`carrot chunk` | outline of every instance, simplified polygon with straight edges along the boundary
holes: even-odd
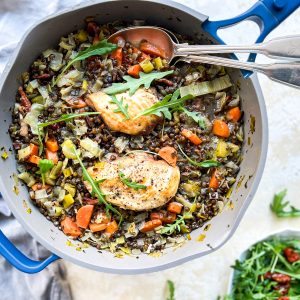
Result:
[[[80,236],[81,235],[81,231],[79,227],[77,225],[70,217],[66,217],[61,223],[61,226],[64,233],[69,236],[76,237]]]
[[[173,223],[176,219],[176,214],[174,213],[164,211],[161,211],[157,212],[152,212],[150,215],[150,219],[153,220],[157,219],[161,220],[163,224],[168,224]]]
[[[118,225],[114,219],[113,221],[108,223],[106,229],[105,228],[105,233],[109,234],[110,235],[114,234],[118,229]]]
[[[152,230],[162,225],[162,221],[159,219],[153,219],[153,220],[146,222],[145,223],[141,229],[139,230],[144,233]]]
[[[30,155],[38,155],[38,146],[32,143],[29,144],[30,148]]]
[[[53,152],[48,149],[46,149],[46,157],[48,160],[52,160],[54,164],[57,164],[59,159],[58,156],[57,152]]]
[[[230,135],[230,131],[228,125],[224,121],[217,119],[216,119],[213,124],[213,126],[212,130],[213,134],[218,136],[221,137],[228,138]]]
[[[153,44],[146,41],[142,41],[140,45],[140,50],[145,53],[148,54],[161,57],[164,58],[166,57],[165,51],[162,49]]]
[[[122,64],[123,59],[123,55],[122,48],[118,47],[120,48],[118,48],[111,53],[111,58],[116,60],[117,62],[117,66],[121,66]]]
[[[88,226],[90,222],[92,215],[94,207],[93,205],[84,205],[86,206],[82,206],[78,211],[76,215],[76,222],[79,227],[84,228],[86,229]]]
[[[101,223],[99,224],[95,223],[91,223],[90,222],[89,227],[92,232],[97,232],[105,230],[107,228],[107,224]]]
[[[39,156],[35,155],[31,155],[28,160],[28,162],[38,165],[38,164],[41,159]]]
[[[158,155],[162,158],[169,164],[174,167],[176,166],[177,160],[177,152],[175,148],[168,146],[161,148],[158,153]]]
[[[239,107],[235,107],[229,110],[228,111],[226,115],[226,118],[231,121],[236,122],[241,118],[241,114],[242,114],[240,109]]]
[[[35,184],[31,186],[31,188],[33,191],[42,190],[40,189],[44,189],[48,190],[46,189],[50,188],[50,185],[45,184],[44,186],[42,183],[35,183]]]
[[[183,206],[181,203],[176,202],[172,202],[170,203],[169,203],[168,207],[168,211],[173,213],[180,214]]]
[[[218,176],[217,169],[215,169],[212,174],[211,179],[210,177],[209,188],[216,189],[219,187],[219,181]]]
[[[195,145],[198,145],[202,143],[202,141],[200,137],[199,137],[191,131],[186,129],[183,129],[181,133],[181,134]]]
[[[123,48],[126,42],[124,38],[121,36],[116,36],[112,41],[112,43],[119,45],[117,46]]]
[[[127,71],[127,73],[131,76],[135,78],[139,78],[139,72],[142,70],[140,65],[139,64],[135,64],[137,65],[130,66]]]
[[[49,137],[48,140],[46,142],[46,148],[51,151],[53,152],[57,152],[59,148],[57,140],[54,137],[50,139]]]

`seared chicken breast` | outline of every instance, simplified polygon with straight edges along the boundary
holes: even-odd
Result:
[[[157,123],[159,119],[159,117],[155,115],[142,116],[134,120],[133,118],[146,109],[150,108],[154,104],[159,101],[153,89],[139,88],[131,97],[128,91],[123,93],[117,94],[116,97],[118,101],[123,101],[122,104],[125,108],[128,104],[128,114],[131,118],[127,120],[122,112],[115,112],[118,108],[117,104],[113,103],[110,96],[100,91],[100,92],[93,93],[87,96],[86,101],[88,105],[92,106],[95,110],[99,112],[104,122],[111,130],[132,135],[137,135],[142,133],[151,131]]]
[[[147,210],[159,207],[165,204],[176,194],[180,179],[180,172],[177,166],[173,167],[163,160],[155,160],[152,155],[137,152],[126,156],[124,156],[113,161],[104,161],[97,164],[93,167],[88,168],[89,174],[97,181],[105,179],[100,185],[101,190],[106,196],[106,200],[111,203],[124,209],[128,209],[136,211]],[[122,173],[133,182],[146,186],[146,188],[135,189],[126,185],[121,181],[120,172]],[[91,187],[86,183],[87,188],[90,190]]]

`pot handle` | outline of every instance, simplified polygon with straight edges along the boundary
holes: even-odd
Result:
[[[213,36],[214,39],[223,44],[225,42],[218,36],[217,32],[220,28],[224,28],[232,26],[242,21],[246,20],[250,20],[254,22],[259,26],[260,30],[260,34],[257,39],[256,43],[262,42],[269,33],[275,28],[291,14],[300,6],[300,0],[259,0],[249,9],[245,12],[233,18],[217,21],[211,21],[207,20],[202,24],[202,28]],[[256,57],[256,53],[251,53],[248,58],[248,61],[255,61]],[[244,72],[244,76],[247,77],[253,73],[250,72]]]
[[[19,270],[23,272],[31,274],[39,272],[49,265],[51,263],[60,258],[54,254],[52,254],[44,260],[40,261],[31,260],[17,249],[8,239],[0,229],[0,254],[12,265]]]

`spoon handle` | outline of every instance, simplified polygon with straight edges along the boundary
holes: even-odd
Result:
[[[193,45],[177,44],[175,47],[175,56],[178,56],[192,54],[218,53],[226,53],[243,52],[260,53],[270,57],[287,58],[300,59],[300,35],[295,35],[293,36],[289,36],[273,39],[267,42],[258,44],[250,45],[237,45],[233,46],[227,45]]]
[[[236,60],[225,58],[203,55],[195,56],[191,55],[181,58],[180,60],[188,62],[200,62],[204,63],[224,66],[229,67],[242,69],[252,71],[256,71],[264,74],[273,80],[293,87],[300,88],[300,63],[293,62],[287,63],[260,64],[247,62],[243,62]]]

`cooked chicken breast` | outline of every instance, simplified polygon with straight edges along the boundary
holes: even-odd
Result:
[[[137,211],[153,209],[161,206],[168,202],[177,192],[180,179],[179,167],[173,167],[163,160],[155,160],[152,155],[137,152],[126,156],[124,156],[113,161],[107,161],[99,163],[88,169],[89,174],[96,180],[107,179],[100,184],[100,188],[106,196],[106,200],[111,203],[124,209],[128,209]],[[130,178],[134,182],[146,186],[146,189],[135,189],[124,184],[119,176],[119,172],[122,172],[126,178]],[[90,185],[86,183],[87,188],[90,190]]]
[[[113,131],[121,132],[132,135],[137,135],[142,133],[151,131],[157,123],[159,119],[159,117],[155,115],[142,116],[134,120],[133,118],[146,109],[150,108],[154,104],[159,101],[153,89],[139,88],[133,96],[129,96],[129,91],[115,95],[118,101],[123,101],[123,106],[128,105],[128,112],[130,119],[126,120],[124,114],[120,112],[114,112],[118,108],[117,104],[113,103],[110,96],[100,91],[100,92],[93,93],[87,96],[86,100],[87,104],[91,106],[100,113],[101,116],[106,125]]]

